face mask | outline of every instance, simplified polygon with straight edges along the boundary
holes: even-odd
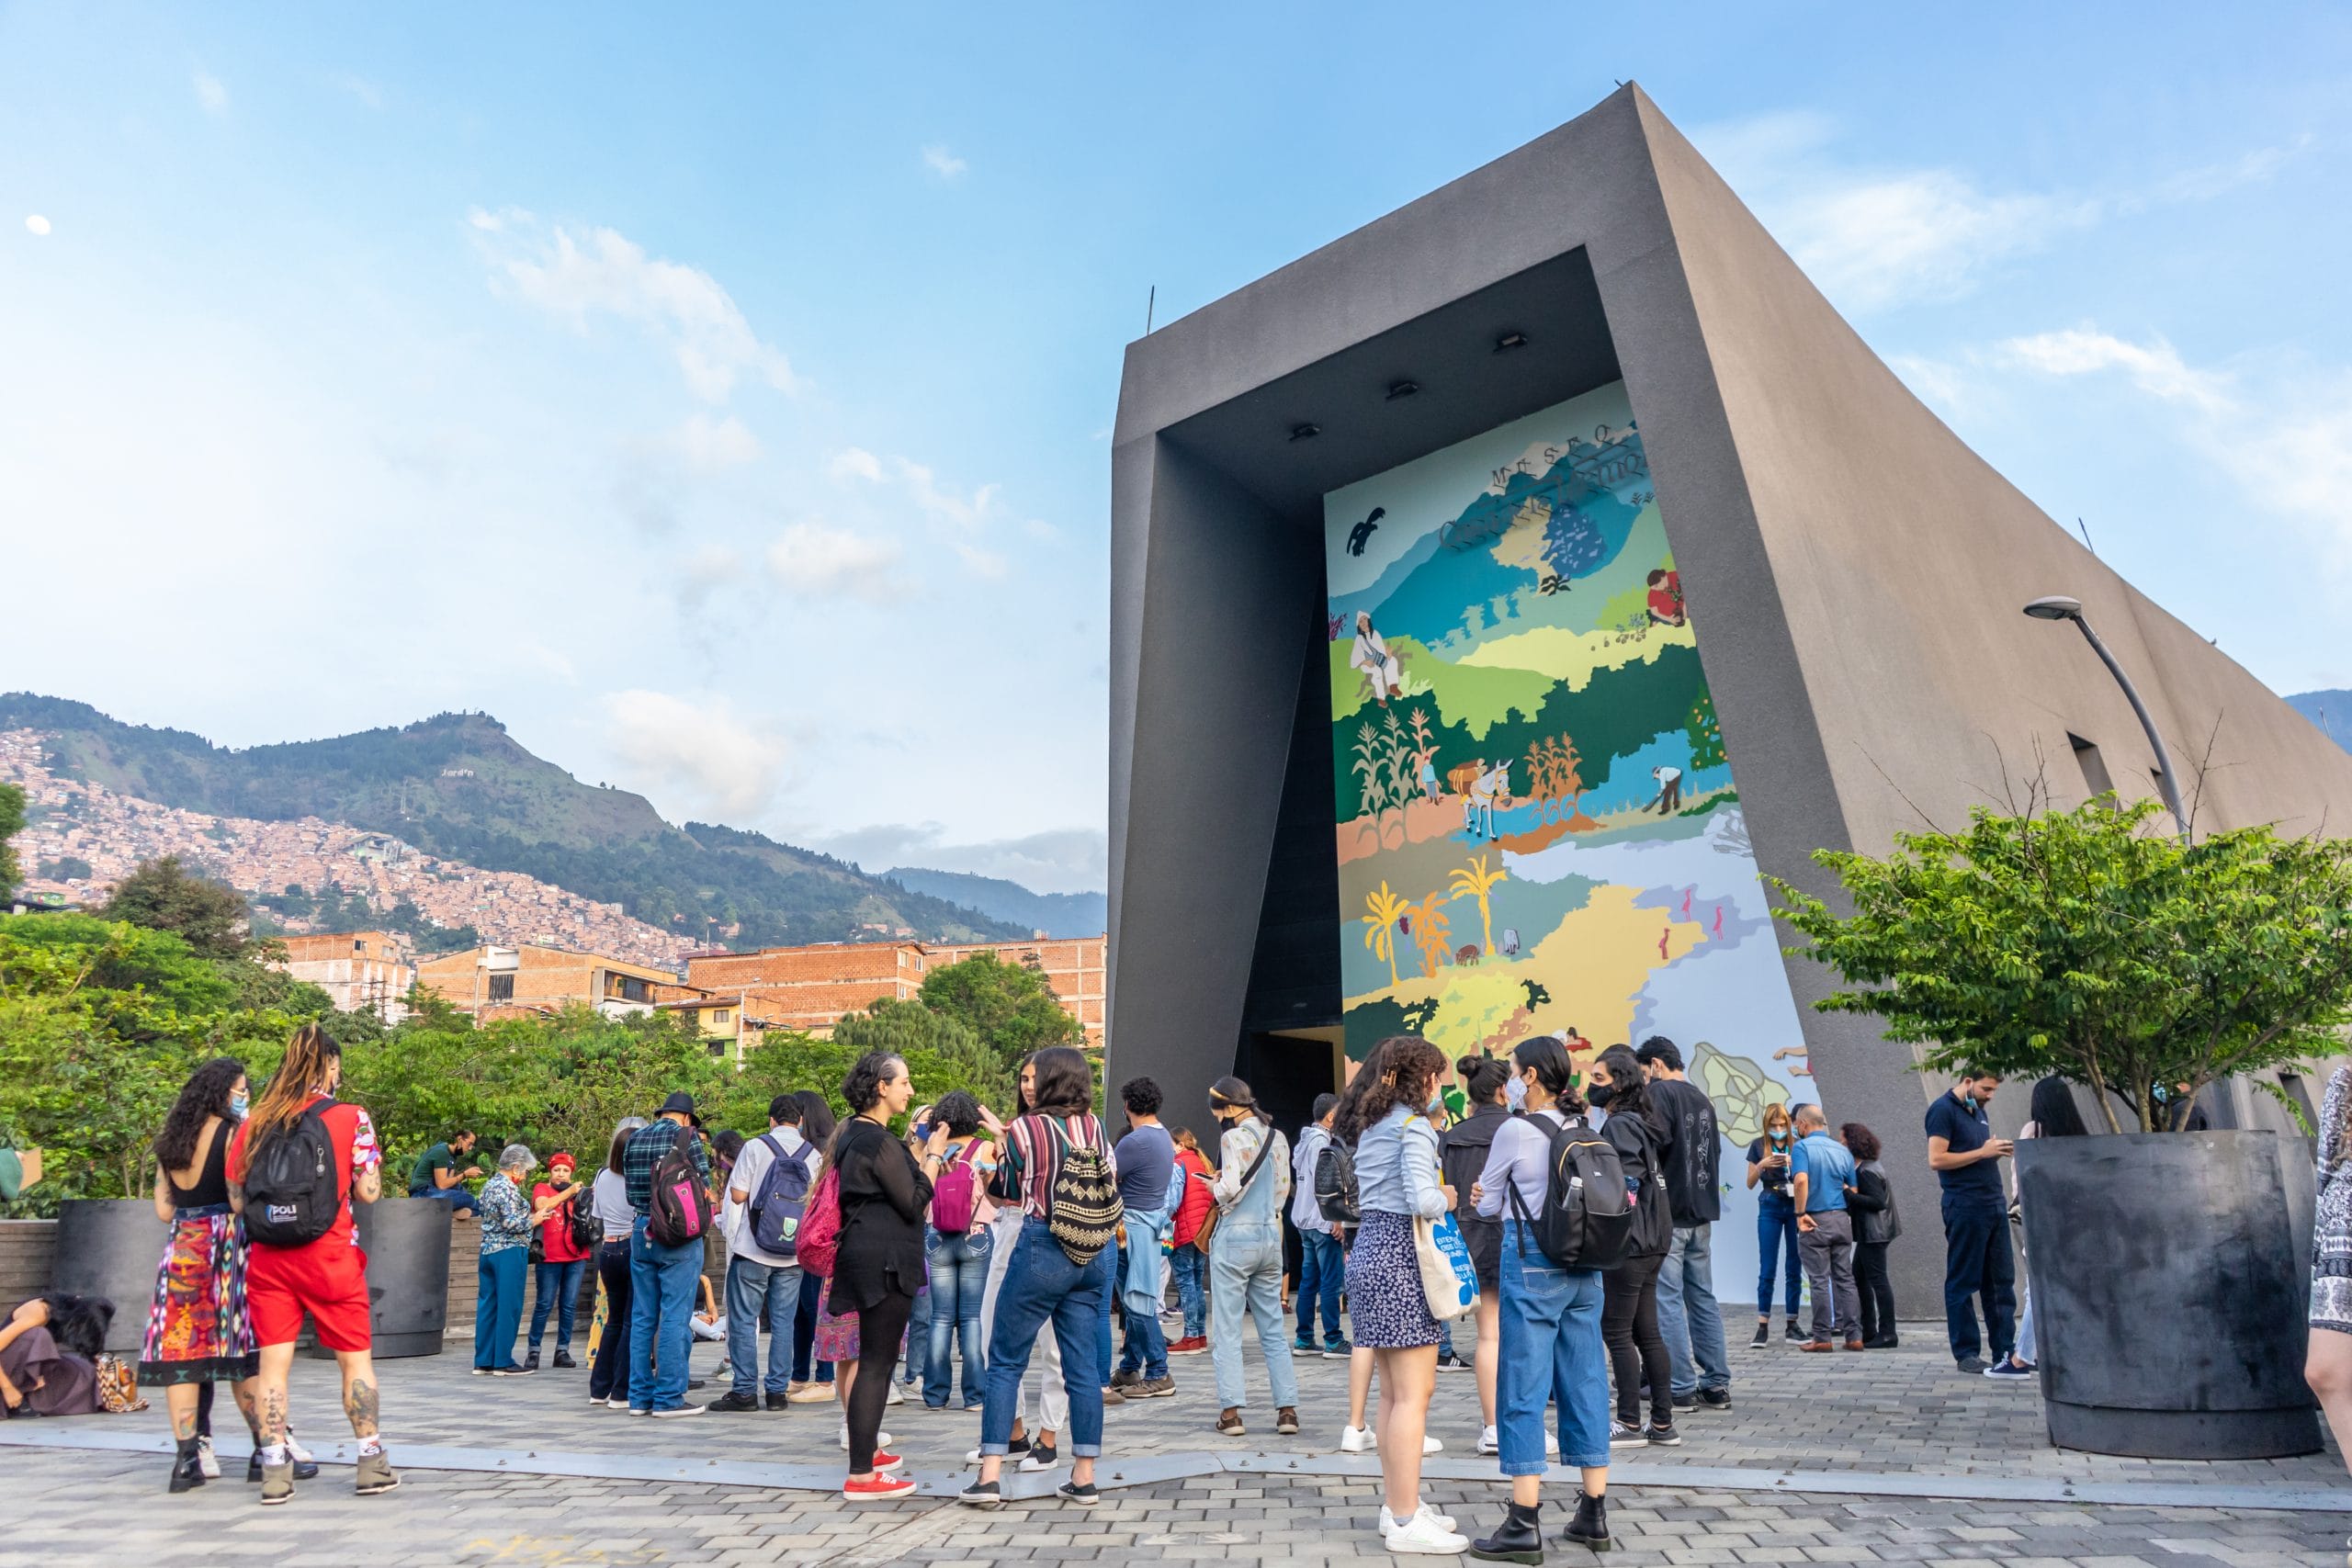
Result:
[[[231,1096],[229,1103],[231,1116],[241,1121],[246,1117],[249,1104],[249,1097],[243,1093]]]
[[[1514,1077],[1507,1081],[1505,1088],[1505,1100],[1508,1110],[1516,1111],[1523,1109],[1526,1100],[1527,1087],[1523,1079]]]
[[[1596,1108],[1605,1108],[1614,1095],[1612,1086],[1596,1083],[1589,1088],[1585,1097],[1589,1104]]]
[[[1425,1110],[1427,1114],[1433,1116],[1442,1113],[1443,1102],[1442,1090],[1433,1093]]]

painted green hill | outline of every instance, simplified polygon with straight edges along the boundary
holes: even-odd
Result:
[[[229,750],[187,731],[126,725],[83,703],[24,693],[0,694],[0,729],[31,728],[50,734],[48,766],[59,773],[184,809],[279,821],[310,816],[393,835],[431,854],[493,870],[520,871],[671,930],[700,934],[707,919],[741,927],[737,946],[866,939],[908,928],[923,940],[965,941],[1027,936],[1028,930],[864,874],[852,864],[732,828],[695,823],[673,828],[640,795],[585,783],[527,750],[488,714],[444,714],[406,726],[315,740]]]

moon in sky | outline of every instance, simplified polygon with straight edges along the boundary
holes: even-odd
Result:
[[[42,215],[37,213],[27,216],[25,220],[25,228],[31,233],[37,236],[48,236],[51,231],[51,224],[50,220]]]

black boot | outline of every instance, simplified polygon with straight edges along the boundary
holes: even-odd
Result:
[[[175,1495],[205,1484],[206,1479],[202,1472],[198,1440],[193,1438],[177,1440],[175,1464],[171,1472],[168,1491]]]
[[[1580,1494],[1577,1513],[1564,1533],[1563,1539],[1568,1542],[1583,1545],[1596,1551],[1608,1550],[1611,1544],[1606,1518],[1605,1497]]]
[[[525,1365],[526,1370],[534,1372],[541,1369],[541,1351],[535,1347],[528,1352]]]
[[[1480,1560],[1535,1565],[1543,1563],[1544,1556],[1540,1522],[1540,1506],[1522,1506],[1513,1503],[1509,1505],[1506,1521],[1492,1536],[1474,1540],[1469,1555]]]

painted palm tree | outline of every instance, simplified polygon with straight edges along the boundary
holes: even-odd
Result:
[[[1389,968],[1392,988],[1400,983],[1396,964],[1396,941],[1399,918],[1409,913],[1411,907],[1393,892],[1384,878],[1376,891],[1366,897],[1368,912],[1361,918],[1365,927],[1364,942]]]
[[[1481,920],[1484,953],[1491,957],[1495,952],[1492,937],[1490,895],[1492,889],[1508,876],[1508,872],[1498,863],[1489,866],[1487,855],[1482,853],[1473,858],[1466,866],[1454,869],[1451,874],[1451,897],[1457,899],[1466,897],[1476,899]]]
[[[1424,977],[1434,978],[1450,950],[1450,919],[1442,908],[1447,900],[1445,894],[1432,890],[1412,910],[1413,922],[1412,936],[1419,953]]]

